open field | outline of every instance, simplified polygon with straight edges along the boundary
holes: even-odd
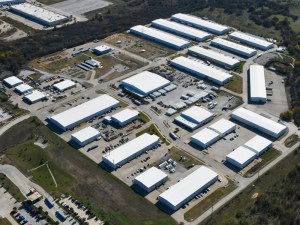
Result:
[[[225,88],[239,94],[243,93],[243,78],[240,76],[234,73],[232,73],[233,77],[233,80],[230,82],[224,85],[224,89]]]
[[[225,205],[219,210],[213,213],[215,214],[207,219],[200,225],[211,225],[228,224],[232,225],[245,224],[285,224],[299,221],[299,204],[294,203],[299,201],[296,199],[299,194],[299,184],[300,172],[299,168],[300,154],[300,150],[296,148],[296,150],[280,162],[274,167],[251,185],[249,186],[240,194],[231,201]]]
[[[23,194],[22,194],[17,186],[8,178],[7,178],[5,174],[0,173],[0,185],[13,197],[18,201],[22,201],[26,199]],[[0,221],[0,225],[1,225],[1,219]]]
[[[72,148],[35,118],[29,118],[10,129],[0,137],[0,148],[3,153],[7,154],[7,160],[12,159],[11,163],[16,166],[24,173],[29,175],[27,170],[35,167],[41,163],[41,158],[43,158],[43,162],[48,160],[50,168],[57,180],[59,180],[61,174],[57,171],[64,171],[61,177],[65,176],[70,179],[65,185],[61,185],[59,190],[60,194],[65,193],[70,194],[82,202],[90,206],[97,215],[101,218],[103,216],[109,219],[112,224],[159,225],[169,225],[176,224],[170,217],[163,213],[151,203],[140,196],[135,194],[129,187],[107,172],[103,170],[96,164],[76,150]],[[27,144],[32,142],[38,137],[43,137],[47,142],[49,146],[45,149],[35,149],[37,155],[30,155],[31,159],[29,161],[29,154],[23,152],[20,156],[16,155],[21,149],[25,149]],[[35,179],[41,186],[47,190],[51,190],[52,186],[49,185],[50,181],[42,181],[47,178],[46,172],[42,169]],[[26,150],[31,151],[31,147]]]
[[[184,216],[185,220],[190,221],[192,221],[198,217],[216,203],[231,192],[237,187],[230,179],[229,182],[227,186],[226,187],[222,187],[216,190],[200,202],[184,214]]]

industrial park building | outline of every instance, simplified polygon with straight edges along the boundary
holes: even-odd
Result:
[[[112,151],[106,154],[102,157],[103,162],[112,168],[115,169],[121,166],[140,155],[146,151],[157,145],[159,142],[159,137],[155,135],[151,135],[147,133],[145,133],[140,136],[124,144]]]
[[[23,3],[26,1],[24,0],[0,0],[0,6],[10,5]]]
[[[112,121],[122,127],[138,119],[139,113],[138,111],[130,109],[125,109],[115,114],[111,117]]]
[[[97,54],[98,55],[102,55],[108,53],[112,50],[111,47],[110,47],[106,45],[102,45],[98,46],[92,49],[93,53]]]
[[[208,188],[218,180],[218,174],[212,170],[204,166],[200,167],[193,172],[172,186],[166,191],[159,195],[159,201],[169,208],[175,211],[187,203],[203,191]]]
[[[32,93],[25,96],[24,97],[24,101],[29,102],[27,103],[33,104],[43,100],[47,98],[45,94],[37,90],[33,90]]]
[[[233,53],[244,57],[249,58],[255,55],[256,55],[257,51],[254,49],[238,44],[234,42],[229,41],[221,38],[216,38],[211,41],[211,45],[219,48]]]
[[[254,152],[243,146],[241,146],[239,147],[230,153],[226,156],[226,161],[241,169],[248,165],[249,164],[256,158],[256,154]]]
[[[152,21],[152,26],[165,31],[179,35],[186,38],[190,39],[194,41],[201,42],[211,38],[211,34],[205,32],[188,26],[174,22],[168,20],[162,19],[159,19]]]
[[[53,116],[49,118],[50,121],[57,126],[63,130],[67,130],[73,128],[78,125],[91,119],[104,113],[120,106],[120,103],[114,98],[108,95],[104,94],[89,101],[81,104],[75,107]]]
[[[229,37],[235,40],[237,40],[242,43],[265,51],[270,49],[273,48],[273,43],[267,41],[258,37],[255,37],[251,35],[240,32],[236,31],[238,32],[234,32],[230,34],[229,33]]]
[[[239,108],[232,112],[231,117],[236,120],[255,129],[264,133],[272,137],[277,139],[285,133],[287,129],[287,127],[283,125],[265,117],[251,111],[242,107]]]
[[[179,13],[174,15],[171,18],[171,20],[188,25],[202,30],[207,31],[214,34],[221,35],[226,33],[230,31],[230,28],[226,26],[215,23],[207,20],[201,19],[201,18],[186,14]]]
[[[229,69],[232,69],[239,66],[240,62],[239,60],[233,58],[214,51],[209,49],[206,49],[202,47],[197,46],[193,46],[188,49],[188,53],[193,56],[206,60],[208,60],[213,63],[217,64]]]
[[[24,3],[16,5],[10,7],[10,10],[15,13],[22,15],[44,25],[51,26],[53,26],[67,21],[68,17],[58,14],[43,8],[27,3]]]
[[[192,106],[192,107],[188,109],[183,112],[178,116],[174,119],[174,121],[192,130],[193,130],[201,126],[210,121],[214,118],[212,113],[201,107],[196,106]]]
[[[168,175],[159,169],[155,167],[151,167],[151,168],[147,170],[141,174],[136,177],[133,181],[134,185],[135,184],[148,193],[149,193],[164,183],[168,180]]]
[[[145,38],[162,44],[175,49],[178,50],[180,50],[186,48],[190,45],[190,42],[189,42],[174,35],[155,29],[140,25],[139,25],[132,27],[130,30],[131,33],[141,36]]]
[[[58,83],[54,84],[54,88],[62,92],[69,89],[76,87],[76,83],[71,80],[67,80],[69,79],[62,81]]]
[[[3,80],[5,85],[9,87],[9,88],[13,88],[19,85],[23,84],[23,81],[18,78],[19,77],[13,76],[9,76],[11,77],[6,78]]]
[[[210,129],[206,128],[204,128],[204,129],[198,132],[191,137],[191,142],[201,147],[202,148],[206,148],[214,143],[220,139],[220,134]]]
[[[171,60],[171,65],[175,67],[202,79],[206,79],[209,81],[213,82],[218,85],[223,85],[227,83],[233,79],[232,75],[231,75],[220,70],[216,69],[204,64],[182,56],[181,56]]]
[[[15,89],[15,93],[16,92],[20,94],[26,94],[31,92],[35,89],[29,85],[25,83],[24,83],[22,84],[21,84],[15,87],[14,91]]]
[[[249,149],[254,152],[258,156],[262,155],[264,153],[272,147],[272,142],[265,138],[261,136],[257,135],[244,144],[244,148],[245,147]]]
[[[158,90],[170,85],[171,83],[170,81],[154,73],[147,71],[145,71],[128,78],[124,80],[122,80],[121,84],[122,88],[123,88],[141,97],[145,97]]]
[[[264,66],[258,65],[250,65],[249,75],[250,83],[250,95],[249,100],[252,102],[260,102],[260,103],[268,101],[267,100],[266,86],[265,81]]]
[[[94,141],[98,138],[100,137],[100,132],[96,129],[92,127],[89,126],[89,127],[83,129],[71,135],[71,140],[75,142],[81,146],[84,146]]]
[[[226,119],[223,118],[209,126],[208,128],[220,134],[220,138],[224,137],[230,133],[234,132],[236,129],[236,124]]]

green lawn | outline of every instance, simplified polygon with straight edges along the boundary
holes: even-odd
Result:
[[[244,63],[245,65],[246,61],[241,61],[239,65],[234,71],[235,72],[239,74],[241,74],[243,71]]]
[[[190,222],[196,219],[216,203],[231,192],[237,187],[230,179],[227,187],[221,187],[212,193],[184,214],[184,216],[185,220]]]
[[[139,119],[145,123],[149,122],[151,118],[143,112],[140,112],[139,115]]]
[[[171,158],[177,162],[181,164],[187,168],[189,168],[193,165],[204,165],[204,163],[202,161],[195,157],[187,153],[182,150],[177,148],[178,147],[171,147],[169,152],[168,153],[170,158]],[[180,160],[181,157],[185,158],[184,160]]]
[[[243,93],[243,78],[240,76],[234,73],[232,73],[233,77],[233,80],[228,83],[224,85],[224,89],[225,88],[236,93],[241,94]]]
[[[8,193],[18,201],[22,201],[26,199],[17,186],[4,174],[0,173],[0,184]],[[0,224],[1,225],[1,221]]]
[[[36,118],[29,118],[16,125],[0,136],[0,153],[5,153],[4,161],[13,164],[28,176],[32,175],[34,180],[45,189],[55,196],[63,194],[69,194],[91,208],[94,213],[100,218],[111,222],[107,224],[138,225],[153,225],[160,224],[176,225],[175,221],[169,216],[164,213],[151,203],[141,196],[137,194],[125,184],[111,174],[107,172],[77,150],[73,148],[46,127]],[[49,161],[49,166],[59,186],[55,188],[48,172],[43,166],[32,173],[27,171],[32,169],[45,162]],[[44,138],[48,143],[48,148],[42,149],[32,144],[38,138]]]
[[[287,138],[284,143],[286,147],[290,148],[294,146],[294,145],[300,141],[300,137],[296,134],[293,134]]]

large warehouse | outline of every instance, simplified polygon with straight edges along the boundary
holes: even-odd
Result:
[[[23,3],[26,1],[24,0],[0,0],[0,6],[9,5],[18,4]]]
[[[198,132],[191,137],[191,142],[201,147],[202,148],[206,148],[214,143],[220,139],[220,135],[216,132],[210,129],[206,128],[204,128],[204,129]]]
[[[185,57],[181,56],[171,60],[171,65],[175,67],[193,75],[200,78],[205,79],[219,85],[223,85],[227,83],[233,79],[231,75],[220,70],[216,69],[204,64]]]
[[[188,25],[200,29],[219,35],[225,34],[226,33],[230,31],[230,28],[226,26],[222,25],[206,20],[190,15],[180,13],[173,15],[171,18],[171,20]]]
[[[57,126],[63,130],[67,130],[73,128],[78,125],[104,113],[120,106],[120,103],[114,98],[108,95],[104,94],[89,101],[81,104],[75,107],[53,116],[49,118],[50,121]]]
[[[67,79],[67,80],[62,81],[58,83],[54,84],[54,88],[62,92],[69,89],[76,87],[76,83],[71,80]]]
[[[238,44],[221,38],[216,38],[211,41],[211,45],[219,48],[233,53],[244,57],[249,58],[255,55],[256,55],[257,51],[254,49]]]
[[[244,144],[244,148],[245,147],[249,149],[254,152],[258,156],[262,155],[264,153],[272,147],[272,142],[265,138],[258,135],[257,135]]]
[[[138,119],[139,113],[138,111],[130,109],[125,109],[115,114],[111,117],[112,121],[122,127]]]
[[[249,164],[256,158],[256,154],[252,151],[245,147],[241,146],[239,147],[230,153],[226,156],[226,161],[241,169],[248,165]]]
[[[139,25],[131,28],[130,31],[132,33],[143,37],[147,39],[152,40],[159,43],[163,44],[167,46],[178,50],[186,48],[190,45],[190,42],[165,32],[151,28],[146,27],[141,25]]]
[[[224,137],[230,133],[235,131],[236,129],[236,124],[226,119],[223,118],[209,126],[208,128],[218,133],[219,133],[220,137]]]
[[[170,32],[183,37],[186,38],[190,39],[194,41],[201,42],[211,38],[211,34],[205,32],[188,26],[167,20],[163,19],[159,19],[152,21],[152,26],[165,31]]]
[[[155,167],[151,167],[151,168],[147,170],[141,174],[136,177],[133,181],[133,182],[141,188],[148,193],[152,191],[164,183],[168,180],[168,175],[159,169]]]
[[[212,113],[201,107],[196,106],[192,106],[192,107],[188,109],[183,112],[173,120],[176,122],[192,130],[193,130],[201,126],[210,121],[214,118]]]
[[[58,14],[43,8],[27,3],[24,3],[16,5],[10,7],[10,10],[13,12],[29,18],[34,20],[35,21],[44,25],[51,26],[53,26],[67,21],[68,17]]]
[[[112,50],[111,47],[110,47],[106,45],[101,45],[99,46],[98,46],[92,49],[93,53],[97,55],[102,55],[108,53]]]
[[[218,180],[218,174],[212,170],[204,166],[202,166],[181,180],[177,183],[176,183],[167,190],[160,195],[159,196],[159,201],[165,205],[169,208],[175,211],[191,200],[197,195],[209,187]]]
[[[287,127],[283,125],[265,117],[251,111],[242,107],[241,107],[232,112],[231,117],[236,120],[247,125],[264,133],[272,137],[277,139],[278,138],[286,132],[287,128]]]
[[[11,77],[6,78],[3,80],[5,85],[9,87],[9,88],[13,88],[19,85],[23,84],[23,81],[18,78],[19,77],[13,76],[9,76]]]
[[[237,31],[230,34],[229,35],[230,38],[237,40],[244,44],[246,44],[248,45],[265,51],[270,49],[273,48],[273,43],[267,41],[258,37],[255,37],[251,35],[240,32]]]
[[[141,97],[145,97],[156,91],[165,87],[171,84],[172,83],[168,80],[154,73],[147,71],[145,71],[133,76],[126,79],[121,82],[122,87],[131,92]]]
[[[25,83],[24,83],[22,84],[21,84],[15,87],[17,88],[13,89],[16,90],[14,91],[20,94],[26,94],[31,92],[35,89],[29,85]]]
[[[81,146],[84,146],[94,141],[98,138],[100,137],[100,132],[96,129],[92,127],[87,127],[71,135],[71,140],[75,142]]]
[[[249,100],[252,102],[258,102],[263,103],[267,101],[266,85],[265,82],[264,66],[258,65],[250,65],[249,75],[250,83],[250,95]]]
[[[159,137],[155,135],[151,135],[147,133],[145,133],[140,136],[124,144],[112,151],[108,153],[102,157],[103,162],[114,169],[115,169],[121,166],[140,155],[146,151],[157,145],[159,142]]]
[[[188,53],[191,55],[205,60],[209,60],[211,62],[229,69],[232,69],[239,66],[240,62],[239,60],[233,58],[214,51],[209,49],[206,49],[202,47],[197,46],[193,46],[188,49]]]
[[[43,100],[47,98],[45,94],[37,90],[33,90],[32,93],[25,96],[24,97],[24,101],[29,102],[27,103],[33,104]]]

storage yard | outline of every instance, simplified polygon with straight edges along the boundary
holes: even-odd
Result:
[[[115,34],[102,40],[98,40],[36,59],[30,64],[32,71],[26,72],[39,78],[35,80],[28,75],[10,76],[3,81],[2,90],[11,102],[29,110],[46,124],[56,135],[128,186],[179,222],[184,221],[185,213],[214,194],[218,190],[229,188],[230,192],[246,182],[246,173],[261,163],[262,167],[268,165],[264,161],[264,155],[273,149],[281,153],[287,150],[281,147],[286,134],[295,130],[291,125],[279,119],[279,102],[287,103],[284,84],[278,81],[283,79],[259,62],[260,57],[275,51],[274,44],[251,35],[242,33],[233,28],[213,22],[207,19],[179,13],[172,16],[168,19],[157,19],[146,25],[136,25],[123,34]],[[237,93],[223,85],[230,84],[236,76],[242,80],[239,87],[242,91]]]

